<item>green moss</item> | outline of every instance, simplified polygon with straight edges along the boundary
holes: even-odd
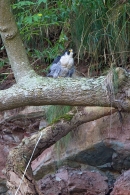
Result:
[[[74,117],[73,116],[72,114],[68,114],[68,113],[64,115],[53,120],[50,124],[50,125],[54,124],[58,122],[60,122],[61,119],[64,119],[66,121],[72,121],[70,120]]]
[[[66,114],[63,116],[61,117],[67,121],[70,121],[73,117],[73,115],[71,114]]]
[[[25,169],[24,164],[19,164],[21,163],[18,164],[16,170],[17,168],[17,172],[22,172],[23,173]]]
[[[70,114],[65,114],[67,113],[71,110],[71,106],[63,106],[59,105],[53,106],[54,105],[50,106],[46,113],[46,118],[49,124],[52,124],[57,122],[62,118],[66,119],[64,120],[68,120],[70,121],[72,117]]]

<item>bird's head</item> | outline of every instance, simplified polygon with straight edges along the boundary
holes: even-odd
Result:
[[[71,55],[69,56],[73,57],[73,49],[69,49],[67,52],[67,55]]]
[[[69,49],[65,51],[61,56],[66,56],[67,55],[71,57],[73,57],[73,49]]]

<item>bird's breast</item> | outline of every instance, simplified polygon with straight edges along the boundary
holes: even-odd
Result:
[[[65,67],[69,69],[74,65],[74,61],[73,58],[71,58],[67,56],[63,56],[60,60],[61,64],[61,66]]]
[[[68,62],[67,67],[68,68],[70,69],[74,64],[74,59],[72,58],[70,58]]]

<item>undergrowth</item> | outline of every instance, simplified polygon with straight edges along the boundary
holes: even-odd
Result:
[[[55,121],[60,119],[58,118],[60,118],[70,111],[72,107],[70,106],[55,105],[51,105],[47,110],[46,114],[46,118],[49,124],[54,122]]]

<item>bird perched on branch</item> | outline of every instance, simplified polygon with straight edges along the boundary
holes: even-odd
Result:
[[[66,51],[62,54],[62,55],[55,58],[51,66],[48,74],[46,75],[49,77],[57,78],[58,77],[72,77],[73,74],[75,70],[74,67],[73,51],[74,50],[70,49]]]

